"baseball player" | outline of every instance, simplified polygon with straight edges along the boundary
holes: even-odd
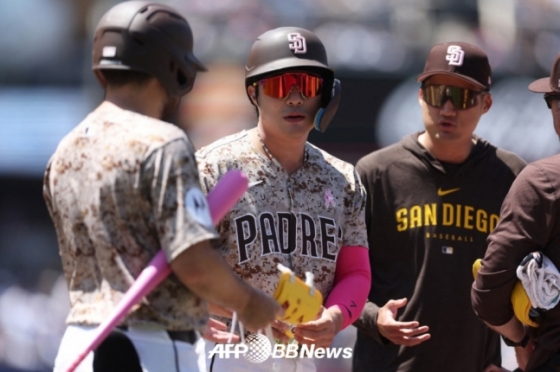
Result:
[[[538,327],[525,327],[514,315],[509,299],[517,280],[516,269],[525,257],[532,252],[541,251],[558,268],[560,264],[560,250],[558,244],[560,237],[560,225],[556,219],[560,217],[559,200],[560,178],[559,165],[560,155],[555,155],[537,161],[528,165],[515,180],[503,204],[500,220],[488,240],[488,249],[482,263],[482,267],[472,288],[472,305],[482,319],[503,335],[506,344],[515,348],[516,358],[520,368],[528,372],[551,372],[560,370],[560,340],[558,333],[560,322],[560,310],[557,306],[548,310],[540,312]],[[550,76],[532,82],[529,86],[529,90],[543,94],[548,107],[551,111],[555,133],[560,137],[560,55],[558,54],[552,66]],[[554,296],[554,275],[546,276],[539,276],[540,282],[534,288],[545,287],[548,283],[552,288],[546,291],[550,296]]]
[[[250,189],[217,227],[220,237],[217,245],[228,263],[243,280],[271,295],[275,291],[280,274],[276,264],[287,266],[301,278],[306,271],[314,274],[316,287],[326,300],[317,319],[297,326],[294,331],[296,342],[328,348],[335,334],[355,320],[361,311],[369,290],[370,282],[364,214],[365,193],[353,166],[338,159],[307,142],[308,133],[314,128],[324,132],[335,112],[340,98],[340,83],[334,79],[334,72],[328,65],[325,48],[317,36],[308,30],[295,27],[284,27],[269,31],[259,36],[251,48],[246,66],[246,91],[251,102],[258,110],[258,122],[256,128],[226,137],[197,151],[202,186],[205,192],[211,189],[225,172],[231,169],[241,169],[248,175]],[[215,354],[207,369],[214,371],[271,371],[274,361],[270,358],[261,364],[253,364],[242,358],[219,359]],[[281,370],[313,371],[315,367],[312,357],[279,360]],[[286,325],[276,322],[275,336],[283,343],[289,340],[281,333]]]
[[[368,194],[366,218],[370,250],[372,281],[369,299],[360,318],[355,324],[358,329],[353,361],[353,371],[465,372],[502,371],[499,336],[476,317],[470,304],[470,289],[473,281],[472,266],[476,259],[484,256],[487,237],[497,223],[501,204],[512,182],[525,164],[518,156],[495,147],[473,133],[480,119],[491,107],[491,70],[486,53],[476,46],[463,42],[448,42],[435,45],[429,52],[423,73],[416,78],[421,84],[418,96],[425,130],[407,136],[398,143],[367,155],[358,161],[356,167]]]
[[[176,108],[181,97],[191,91],[197,72],[206,70],[192,53],[193,39],[189,23],[175,9],[159,4],[138,0],[117,4],[103,16],[96,29],[93,47],[93,71],[105,90],[105,100],[62,140],[48,164],[44,179],[44,197],[56,229],[64,272],[69,287],[71,308],[67,320],[68,326],[60,346],[54,370],[63,371],[88,341],[96,327],[106,319],[131,285],[159,249],[163,250],[175,275],[163,281],[129,314],[112,335],[82,362],[76,371],[198,371],[197,358],[193,345],[197,337],[195,330],[202,330],[209,318],[205,299],[236,311],[246,326],[255,330],[269,324],[281,310],[275,300],[241,281],[207,241],[217,237],[199,181],[193,146],[180,129],[161,120]]]

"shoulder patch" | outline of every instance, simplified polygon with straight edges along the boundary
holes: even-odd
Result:
[[[186,209],[190,216],[196,221],[205,227],[209,227],[213,226],[212,220],[209,209],[208,203],[206,198],[202,192],[199,188],[193,187],[187,191],[185,198],[185,203]]]

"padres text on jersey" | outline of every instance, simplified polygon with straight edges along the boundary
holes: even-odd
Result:
[[[308,143],[305,147],[306,159],[302,168],[289,176],[282,167],[253,148],[247,131],[239,133],[222,139],[198,151],[197,158],[203,190],[209,191],[224,173],[231,169],[239,169],[247,174],[251,186],[244,196],[217,227],[221,237],[217,245],[232,268],[246,281],[270,294],[274,292],[279,276],[276,264],[280,263],[290,268],[300,277],[305,277],[305,271],[315,273],[315,286],[326,297],[332,288],[337,256],[342,246],[367,246],[365,223],[365,193],[354,167],[336,158]]]

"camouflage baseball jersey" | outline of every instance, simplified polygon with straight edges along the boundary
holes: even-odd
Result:
[[[217,227],[220,237],[218,244],[228,262],[237,274],[246,281],[270,294],[275,290],[280,274],[277,268],[278,262],[290,268],[303,279],[307,270],[315,274],[315,287],[327,298],[333,286],[337,256],[342,246],[367,246],[365,223],[365,193],[354,167],[307,143],[305,147],[306,157],[303,167],[291,175],[287,174],[276,160],[271,160],[254,148],[251,142],[249,132],[245,131],[222,139],[196,152],[202,187],[207,193],[228,170],[241,169],[249,178],[249,189]]]
[[[195,243],[217,237],[200,187],[193,146],[183,132],[173,125],[122,109],[109,104],[94,111],[62,140],[47,166],[44,182],[44,196],[57,232],[64,273],[69,287],[71,308],[67,323],[98,324],[105,320],[130,286],[161,247],[169,262]],[[158,323],[170,330],[198,329],[206,323],[208,316],[206,303],[193,294],[172,275],[151,292],[127,319],[125,323],[144,322]]]

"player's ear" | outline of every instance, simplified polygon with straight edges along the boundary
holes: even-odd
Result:
[[[107,89],[107,83],[105,78],[103,74],[100,70],[96,69],[98,70],[94,70],[94,74],[96,78],[100,84],[104,91],[105,90]]]
[[[255,106],[259,106],[258,105],[256,94],[256,87],[252,85],[251,85],[247,87],[247,91],[250,98],[252,102]]]
[[[418,101],[421,106],[422,103],[423,90],[421,87],[418,92]]]
[[[483,112],[485,113],[491,108],[493,101],[492,102],[492,97],[490,93],[485,93],[482,98],[483,102]]]

